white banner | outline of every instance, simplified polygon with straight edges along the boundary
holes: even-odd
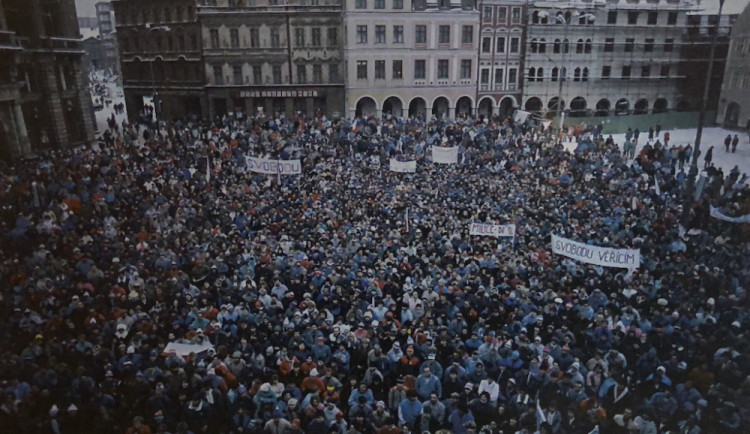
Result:
[[[300,160],[275,160],[252,157],[247,157],[247,169],[256,173],[286,175],[298,175],[302,173],[301,164]]]
[[[451,164],[456,164],[458,161],[458,147],[449,147],[451,148],[444,147],[432,146],[432,157],[434,163]]]
[[[516,110],[515,114],[514,115],[514,121],[517,125],[518,124],[525,122],[527,119],[531,114],[532,113],[522,110]]]
[[[640,251],[637,249],[619,249],[589,245],[564,238],[559,237],[553,234],[552,237],[552,252],[558,254],[578,260],[582,262],[601,266],[632,269],[638,268],[640,264]]]
[[[724,221],[735,223],[750,223],[750,214],[742,215],[744,216],[734,217],[728,216],[722,213],[717,207],[711,206],[710,209],[710,215],[715,218]]]
[[[195,344],[172,342],[168,343],[162,353],[164,355],[168,355],[173,349],[178,356],[186,357],[192,352],[196,354],[202,352],[207,351],[214,348],[212,344],[206,340],[203,344]]]
[[[471,223],[470,228],[470,235],[504,237],[511,237],[515,236],[516,225],[512,224],[504,225],[499,225],[479,223]]]
[[[404,173],[412,173],[416,172],[416,161],[399,161],[395,159],[391,158],[389,163],[390,171]]]

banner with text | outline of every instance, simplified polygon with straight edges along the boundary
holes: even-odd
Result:
[[[390,171],[404,173],[412,173],[416,172],[416,161],[399,161],[392,158],[389,163]]]
[[[449,164],[456,164],[458,161],[458,147],[451,147],[449,148],[436,146],[432,146],[432,158],[434,163]]]
[[[470,235],[504,237],[511,237],[515,236],[516,225],[512,224],[504,225],[499,225],[479,223],[471,223],[470,228]]]
[[[712,206],[710,208],[710,215],[715,218],[724,221],[735,223],[750,223],[750,214],[745,215],[736,217],[729,216],[722,213],[719,208]]]
[[[247,166],[249,170],[256,173],[286,175],[300,175],[302,172],[300,160],[275,160],[252,157],[247,157]]]
[[[640,264],[640,251],[637,249],[619,249],[589,245],[553,235],[552,236],[552,252],[587,263],[601,266],[632,269],[638,268]]]

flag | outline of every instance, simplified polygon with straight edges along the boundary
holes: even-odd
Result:
[[[655,174],[654,173],[655,191],[658,196],[661,196],[660,187],[658,181],[658,180]]]
[[[407,208],[405,212],[405,227],[407,234],[409,231],[409,209]]]
[[[540,404],[537,400],[536,411],[536,417],[537,431],[539,431],[541,427],[541,424],[547,422],[547,419],[542,408]]]
[[[280,170],[280,164],[278,164],[276,165],[277,169],[277,180],[279,185],[281,185]]]
[[[210,159],[207,155],[206,160],[207,158],[206,181],[208,183],[210,183]]]

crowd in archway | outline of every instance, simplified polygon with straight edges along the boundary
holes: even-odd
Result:
[[[323,117],[167,124],[157,133],[141,125],[125,125],[86,149],[51,151],[0,170],[1,291],[0,432],[57,433],[325,433],[468,432],[505,433],[686,433],[741,432],[750,420],[750,397],[747,295],[750,248],[747,225],[712,219],[710,204],[736,216],[750,213],[746,176],[710,167],[699,187],[700,200],[682,210],[685,181],[676,175],[670,151],[657,142],[641,148],[632,162],[611,139],[584,131],[573,153],[538,128],[504,119],[423,120],[394,118],[334,122]],[[640,250],[641,263],[637,271],[593,266],[551,253],[552,234],[585,243]],[[279,176],[249,172],[245,158],[301,159],[303,175]],[[469,236],[470,222],[515,224],[518,232],[511,239]],[[459,146],[459,164],[433,164],[430,147]],[[389,172],[389,158],[418,161],[416,173]]]

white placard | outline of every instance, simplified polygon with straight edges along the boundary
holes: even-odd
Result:
[[[446,147],[432,146],[432,157],[434,163],[447,164],[456,164],[458,161],[458,147]]]
[[[602,266],[631,269],[635,269],[639,267],[640,263],[640,251],[637,249],[619,249],[589,245],[553,235],[552,236],[552,252],[558,254],[578,260],[582,262]]]
[[[511,237],[515,236],[516,228],[515,224],[499,225],[479,223],[471,223],[470,228],[470,235],[502,237]]]
[[[412,173],[416,172],[416,161],[399,161],[395,159],[391,158],[389,164],[390,170],[394,172],[407,173]]]
[[[247,157],[247,169],[256,173],[286,175],[298,175],[302,173],[301,164],[300,160],[275,160],[252,157]]]

